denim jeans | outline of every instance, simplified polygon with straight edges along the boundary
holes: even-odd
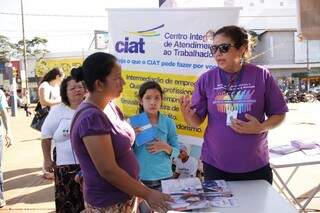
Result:
[[[4,199],[4,195],[3,194],[4,190],[3,183],[4,183],[3,178],[2,163],[3,151],[3,137],[0,132],[0,200],[3,199]]]

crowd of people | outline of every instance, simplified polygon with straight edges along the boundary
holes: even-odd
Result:
[[[51,108],[41,130],[45,177],[55,179],[55,202],[57,212],[137,212],[166,212],[169,208],[170,196],[161,192],[161,179],[196,177],[199,166],[198,160],[189,155],[189,149],[178,141],[175,121],[159,111],[164,95],[161,87],[157,82],[149,81],[143,83],[138,90],[139,113],[146,112],[152,126],[156,129],[156,140],[139,146],[135,145],[135,138],[143,129],[133,128],[113,100],[121,95],[125,82],[122,76],[121,67],[114,56],[107,53],[97,52],[87,57],[81,67],[71,69],[71,76],[66,77],[59,69],[53,69],[45,76],[39,88],[39,99],[42,106]],[[278,86],[267,69],[247,62],[250,51],[249,37],[245,29],[235,26],[225,26],[213,33],[211,50],[217,66],[201,75],[196,83],[192,97],[180,96],[180,109],[186,123],[197,128],[207,119],[201,155],[204,179],[222,179],[230,181],[263,179],[272,184],[272,173],[268,160],[267,132],[282,122],[288,109]]]

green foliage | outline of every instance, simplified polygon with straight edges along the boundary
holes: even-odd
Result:
[[[34,37],[34,38],[30,40],[27,39],[25,40],[26,44],[26,52],[27,56],[31,56],[35,57],[37,61],[44,57],[46,53],[50,52],[46,49],[46,47],[47,39],[42,38],[38,37]],[[24,47],[23,39],[17,42],[15,45],[15,50],[16,50],[18,55],[23,55]]]
[[[2,35],[0,35],[0,62],[5,62],[9,61],[10,57],[13,55],[14,49],[14,44],[11,43],[8,38]]]
[[[41,59],[37,61],[35,66],[36,76],[44,76],[44,75],[49,69],[48,65],[46,61],[47,60]]]
[[[258,42],[258,34],[256,32],[249,30],[249,36],[250,34],[249,40],[250,38],[249,43],[250,44],[252,49],[253,49],[257,46]]]

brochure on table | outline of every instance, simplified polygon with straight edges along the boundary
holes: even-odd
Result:
[[[173,210],[184,211],[182,210],[199,209],[213,207],[234,207],[239,206],[238,203],[234,197],[227,184],[224,180],[208,181],[201,183],[200,179],[196,178],[187,178],[183,179],[175,179],[165,180],[161,181],[162,189],[164,193],[170,194],[173,200],[170,204]]]
[[[305,140],[300,139],[298,140],[294,140],[290,141],[290,144],[286,144],[272,147],[268,150],[270,150],[270,152],[277,154],[284,155],[299,151],[301,150],[304,154],[309,155],[313,155],[320,154],[320,141],[318,140],[311,140],[303,139]]]

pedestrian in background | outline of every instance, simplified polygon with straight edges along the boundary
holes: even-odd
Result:
[[[64,77],[64,73],[58,68],[54,68],[45,74],[39,86],[38,91],[39,102],[42,108],[47,107],[51,107],[60,103],[61,103],[60,90],[60,85]],[[51,172],[46,171],[43,167],[43,177],[47,179],[53,179],[55,175]],[[55,156],[54,143],[52,143],[53,157],[53,161],[55,158]]]
[[[8,148],[12,145],[11,130],[10,126],[9,117],[7,113],[8,104],[7,102],[5,93],[1,90],[0,91],[0,118],[1,116],[0,125],[0,208],[1,208],[6,205],[6,203],[4,199],[4,183],[2,165],[3,152],[3,148],[4,146]],[[2,126],[3,125],[5,132],[3,135]]]
[[[45,74],[39,86],[38,91],[39,101],[42,107],[50,107],[55,105],[61,103],[60,90],[60,85],[64,77],[64,73],[58,68],[54,68]]]

